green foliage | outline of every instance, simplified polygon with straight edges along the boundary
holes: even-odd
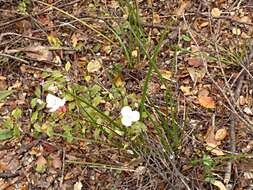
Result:
[[[0,92],[0,101],[3,100],[13,93],[13,91],[11,90],[3,90],[1,91]]]
[[[0,140],[4,140],[9,139],[13,137],[19,137],[21,133],[21,124],[20,120],[22,116],[23,113],[21,109],[19,108],[17,108],[12,111],[10,116],[6,118],[5,119],[0,127]]]
[[[29,0],[20,0],[18,6],[18,8],[17,8],[19,12],[23,14],[27,14],[27,11],[29,3],[30,3]]]
[[[73,83],[67,80],[65,73],[57,71],[43,74],[45,81],[43,85],[35,89],[35,96],[30,103],[33,110],[31,117],[31,122],[36,133],[45,133],[49,136],[55,135],[55,127],[62,129],[62,135],[69,143],[78,138],[83,138],[87,136],[91,136],[96,140],[100,140],[100,136],[105,136],[109,140],[114,141],[115,137],[133,136],[137,136],[147,129],[146,128],[145,124],[141,122],[136,122],[133,126],[133,128],[126,128],[122,126],[119,112],[115,114],[115,110],[109,110],[103,109],[103,105],[108,102],[115,106],[115,109],[121,109],[123,104],[127,104],[129,99],[134,104],[139,102],[135,94],[126,95],[126,91],[124,87],[118,88],[113,85],[109,91],[103,89],[100,85],[96,84],[84,85]],[[55,113],[46,113],[45,111],[46,107],[45,96],[48,93],[58,94],[56,93],[60,92],[62,97],[64,97],[67,102],[67,112],[63,113],[53,112]],[[117,146],[124,146],[117,139]],[[51,92],[51,90],[55,91],[57,92]]]
[[[47,165],[43,163],[39,163],[35,165],[37,166],[35,168],[36,172],[40,173],[44,173],[46,171],[47,167]]]
[[[191,41],[191,37],[188,35],[184,34],[181,36],[182,40],[183,40],[187,42],[190,42]]]
[[[125,22],[121,23],[115,21],[116,26],[111,26],[107,23],[109,25],[108,28],[114,35],[117,40],[118,40],[127,60],[129,69],[130,68],[132,68],[135,64],[140,62],[141,58],[145,56],[144,52],[143,52],[139,42],[137,41],[136,40],[136,36],[139,38],[144,46],[147,47],[149,46],[149,43],[147,35],[144,30],[142,23],[141,18],[139,14],[139,10],[137,4],[126,1],[124,3],[127,8],[128,19]],[[137,53],[132,53],[135,52]]]

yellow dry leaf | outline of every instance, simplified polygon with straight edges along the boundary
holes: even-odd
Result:
[[[219,188],[219,190],[227,190],[227,189],[224,184],[220,181],[216,180],[214,180],[210,182],[215,186]]]
[[[206,96],[199,96],[198,98],[200,105],[204,107],[205,108],[211,108],[212,109],[216,107],[215,104],[215,102],[212,97]]]
[[[232,32],[234,35],[238,35],[238,37],[241,33],[241,32],[240,28],[234,27],[233,29],[232,27]]]
[[[222,128],[218,130],[217,131],[215,134],[215,140],[219,141],[224,140],[227,135],[227,129],[226,128]]]
[[[214,17],[219,17],[221,15],[221,11],[217,8],[213,8],[211,11],[211,15]]]
[[[96,60],[92,60],[88,63],[87,67],[87,71],[90,73],[93,73],[99,71],[102,66],[101,65],[101,60],[95,59]]]
[[[113,80],[113,82],[116,86],[117,87],[123,87],[125,83],[122,79],[120,75],[116,75]]]
[[[159,24],[161,21],[159,14],[155,13],[153,15],[153,23],[155,24]]]
[[[217,148],[212,149],[211,152],[213,155],[218,156],[224,156],[225,155],[223,151],[216,147]]]
[[[55,47],[59,47],[63,44],[59,38],[53,35],[49,35],[47,36],[48,42],[49,42],[51,46]]]
[[[81,190],[83,186],[83,184],[79,181],[80,182],[76,182],[74,185],[74,190]]]
[[[186,86],[180,86],[180,90],[186,95],[190,95],[191,94],[190,89],[190,87]]]
[[[107,46],[103,46],[102,49],[106,54],[109,54],[111,52],[112,48],[110,45],[105,45]]]
[[[209,22],[203,22],[200,24],[200,28],[203,28],[209,25]]]
[[[172,76],[172,72],[171,71],[163,70],[162,69],[161,74],[164,79],[170,80]]]
[[[138,55],[138,50],[133,50],[131,53],[131,54],[133,57],[137,57]]]
[[[77,46],[78,40],[76,34],[74,33],[71,37],[72,46],[75,48]]]

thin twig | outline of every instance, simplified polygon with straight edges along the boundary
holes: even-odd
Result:
[[[7,57],[18,61],[22,62],[26,64],[29,64],[29,62],[25,60],[11,55],[3,53],[0,53],[0,56]]]
[[[234,96],[235,100],[238,101],[241,91],[243,85],[243,81],[245,78],[247,73],[248,73],[245,66],[249,66],[251,61],[253,57],[253,47],[250,47],[250,51],[249,54],[248,54],[240,65],[242,66],[242,65],[244,66],[242,70],[239,74],[238,80]],[[231,152],[234,153],[236,152],[236,136],[235,131],[236,119],[235,115],[233,115],[231,116],[230,129],[230,138]],[[231,185],[229,184],[231,177],[232,170],[232,166],[234,161],[234,158],[231,158],[228,162],[227,164],[226,171],[224,179],[224,183],[225,183],[227,188],[230,189],[231,187]]]
[[[66,153],[65,148],[63,148],[62,153],[62,165],[61,174],[60,183],[60,187],[63,187],[64,176],[65,164]]]
[[[24,35],[12,32],[8,32],[0,34],[0,42],[1,42],[4,36],[8,36],[12,35],[21,37],[33,40],[44,41],[46,41],[46,39],[39,38],[30,36],[24,36]]]

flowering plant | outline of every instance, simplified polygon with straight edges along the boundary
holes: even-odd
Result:
[[[133,122],[137,122],[140,118],[140,113],[137,111],[132,111],[131,107],[127,106],[126,106],[122,108],[121,113],[122,117],[121,121],[123,125],[128,127],[132,125]]]
[[[62,112],[66,112],[66,108],[65,106],[66,100],[64,98],[62,99],[58,97],[51,94],[48,94],[46,98],[46,104],[47,102],[46,108],[49,108],[49,112],[53,112],[57,111]]]

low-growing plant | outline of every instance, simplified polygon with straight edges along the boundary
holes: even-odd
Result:
[[[13,137],[19,137],[22,131],[21,127],[21,123],[20,119],[21,119],[23,113],[21,109],[17,107],[18,108],[15,108],[7,118],[5,118],[1,126],[0,131],[0,140],[4,140],[9,139]]]

